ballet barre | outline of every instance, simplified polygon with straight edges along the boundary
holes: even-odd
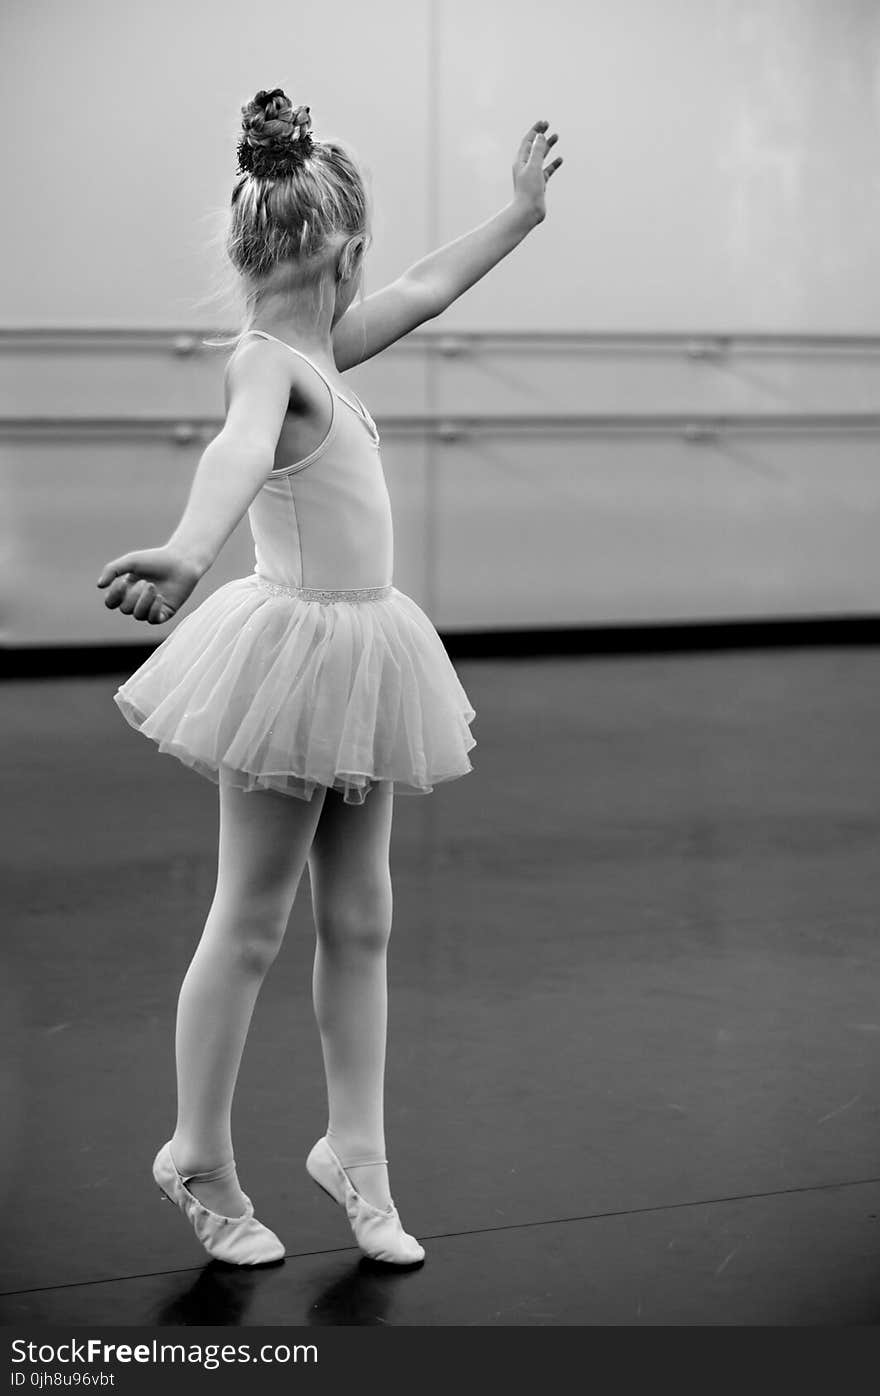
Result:
[[[730,436],[872,435],[880,432],[880,413],[752,414],[627,414],[622,414],[408,415],[385,417],[375,414],[383,438],[413,437],[451,444],[473,438],[536,436],[540,437],[621,436],[675,437],[694,444]],[[165,442],[185,446],[214,439],[224,425],[221,418],[69,417],[11,417],[0,418],[0,440],[69,442],[132,441]]]
[[[565,353],[678,355],[694,360],[715,361],[737,355],[851,355],[880,355],[880,335],[849,333],[726,331],[647,331],[415,330],[385,351],[396,354],[427,353],[452,358],[483,353]],[[0,352],[164,353],[181,357],[222,352],[223,346],[211,346],[204,341],[233,338],[235,331],[184,328],[66,327],[29,328],[0,328]]]

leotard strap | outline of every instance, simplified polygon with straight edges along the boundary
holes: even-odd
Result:
[[[305,458],[282,468],[272,469],[272,478],[297,472],[312,464],[326,449],[334,432],[336,416],[336,399],[338,395],[332,384],[319,367],[306,355],[292,346],[265,331],[250,329],[244,334],[252,334],[281,344],[309,364],[320,377],[331,394],[331,422],[325,437],[315,449]]]
[[[280,339],[264,331],[254,329],[244,332],[248,334],[254,334],[283,345],[303,359],[317,372],[332,393],[359,415],[374,438],[378,436],[378,431],[370,415],[357,395],[353,394],[356,398],[357,406],[348,400],[330,381],[316,363],[301,351],[296,349],[286,341]]]

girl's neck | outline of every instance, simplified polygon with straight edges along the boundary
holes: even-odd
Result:
[[[256,309],[251,328],[262,330],[286,342],[311,357],[330,365],[334,363],[332,340],[333,317],[335,310],[335,292],[327,286],[322,297],[314,286],[294,294],[289,290],[283,295],[267,295]]]
[[[259,315],[250,327],[255,330],[261,330],[283,341],[313,358],[333,364],[334,360],[332,341],[329,332],[323,335],[319,333],[316,327],[307,328],[288,319],[284,320]]]

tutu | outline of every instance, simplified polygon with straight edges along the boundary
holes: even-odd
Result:
[[[362,804],[376,782],[390,782],[402,793],[422,794],[473,769],[466,753],[476,744],[468,728],[475,714],[433,624],[415,602],[393,586],[393,522],[375,422],[359,399],[351,401],[308,356],[280,339],[273,341],[315,372],[329,392],[330,424],[323,442],[305,458],[274,467],[247,509],[255,550],[255,572],[222,585],[188,615],[116,692],[113,700],[130,724],[168,753],[215,782],[246,790],[269,789],[308,800],[319,786],[341,791],[348,804]],[[301,585],[309,579],[383,580],[382,584],[329,589]],[[253,328],[247,333],[271,342],[274,336]]]
[[[270,789],[308,800],[319,785],[341,791],[347,804],[361,804],[376,781],[391,781],[400,793],[429,794],[435,784],[464,775],[472,769],[467,753],[476,743],[468,727],[476,715],[431,621],[413,600],[391,585],[352,592],[314,591],[275,584],[255,574],[223,584],[183,620],[114,694],[114,701],[130,725],[203,776],[247,790]]]

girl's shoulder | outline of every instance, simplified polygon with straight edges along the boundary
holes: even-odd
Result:
[[[253,365],[255,372],[261,373],[260,365],[271,364],[284,380],[288,390],[290,410],[298,414],[309,415],[320,411],[321,405],[326,404],[327,393],[320,376],[304,358],[276,339],[268,339],[256,334],[249,334],[242,337],[232,350],[225,365],[224,381],[227,410],[229,405],[231,381],[238,368],[247,371],[246,366]]]

